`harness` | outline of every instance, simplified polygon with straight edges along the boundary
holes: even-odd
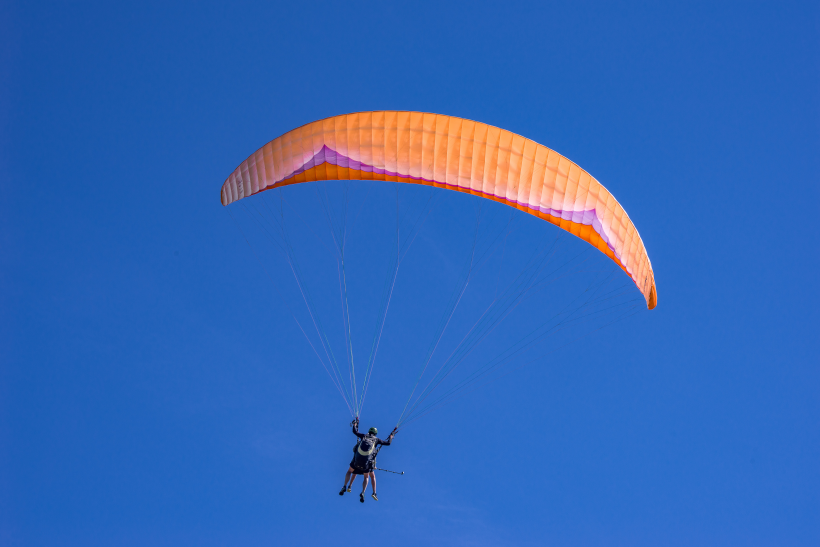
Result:
[[[376,468],[377,462],[376,460],[379,452],[383,445],[378,445],[375,450],[375,451],[372,456],[372,464],[374,469]]]
[[[372,455],[375,462],[375,457],[382,445],[375,446],[378,444],[374,440],[369,450],[362,450],[362,442],[365,438],[361,438],[357,444],[357,451],[359,455],[368,457]]]
[[[381,449],[384,445],[376,443],[374,439],[373,447],[368,451],[363,451],[361,447],[361,443],[364,438],[359,439],[356,446],[355,451],[358,455],[369,457],[370,462],[374,470],[386,471],[392,473],[404,475],[404,472],[398,472],[377,468],[377,457]],[[398,428],[394,428],[390,435],[393,435],[397,432]],[[350,425],[352,426],[356,423],[356,419]]]

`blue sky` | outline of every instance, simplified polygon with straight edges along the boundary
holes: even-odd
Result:
[[[64,3],[6,2],[0,8],[0,370],[0,545],[324,545],[376,537],[395,545],[816,545],[820,540],[820,373],[818,369],[817,219],[820,129],[817,3],[807,2],[366,3]],[[258,146],[295,127],[333,114],[376,109],[423,110],[479,120],[531,138],[573,159],[613,192],[641,232],[655,270],[660,304],[526,366],[409,425],[381,455],[381,465],[406,471],[406,476],[379,475],[379,503],[337,496],[350,454],[349,412],[271,286],[299,305],[293,277],[275,254],[268,255],[269,279],[216,196],[225,177]],[[411,355],[429,342],[429,325],[441,312],[434,306],[458,278],[455,252],[470,235],[446,228],[475,220],[474,201],[442,196],[399,279],[363,420],[387,431],[412,383]],[[357,341],[373,322],[371,281],[384,265],[383,217],[366,215],[358,226],[352,323]],[[321,277],[328,259],[301,239],[301,259],[328,315],[336,313]],[[511,255],[555,228],[525,221]],[[288,198],[307,215],[315,197],[292,186]],[[536,308],[518,314],[512,329],[538,319]],[[407,190],[401,204],[411,210],[425,194]],[[430,264],[440,265],[439,285],[426,280]],[[364,199],[367,185],[353,186],[353,197]],[[454,327],[469,325],[469,305]]]

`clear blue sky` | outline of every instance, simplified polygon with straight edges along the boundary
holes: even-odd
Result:
[[[11,546],[327,545],[371,540],[393,545],[820,545],[820,372],[818,368],[818,183],[820,175],[820,67],[817,2],[397,2],[63,3],[10,2],[0,5],[0,471],[0,544]],[[350,453],[349,414],[217,197],[224,178],[257,147],[298,125],[334,114],[375,109],[421,110],[480,120],[532,138],[575,160],[612,191],[633,218],[653,259],[660,304],[550,358],[530,365],[406,428],[379,462],[408,474],[379,476],[379,503],[337,496]],[[424,322],[399,312],[386,324],[387,339],[363,419],[389,431],[402,367],[393,359]],[[289,271],[273,268],[274,281],[294,293]]]

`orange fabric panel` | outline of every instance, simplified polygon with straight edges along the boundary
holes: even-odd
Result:
[[[504,203],[543,219],[585,240],[616,262],[635,282],[651,309],[657,305],[657,292],[650,260],[635,226],[610,192],[579,166],[556,152],[520,135],[475,121],[437,114],[401,111],[373,111],[336,116],[308,124],[287,133],[265,145],[237,167],[221,187],[221,200],[224,205],[265,190],[306,181],[347,179],[393,181],[447,188]]]

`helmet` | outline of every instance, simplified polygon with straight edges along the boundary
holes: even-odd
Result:
[[[371,427],[368,432],[371,434],[376,435],[378,431],[377,432],[377,428],[373,427]]]

